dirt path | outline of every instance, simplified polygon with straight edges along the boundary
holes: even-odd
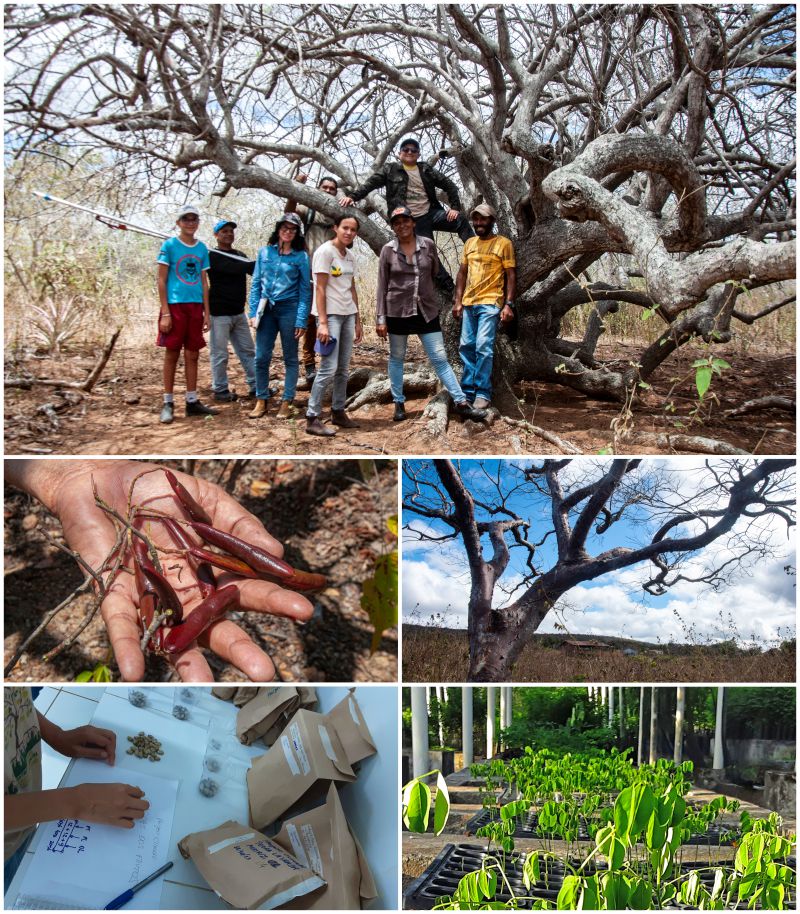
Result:
[[[6,454],[248,454],[315,455],[552,453],[554,449],[540,438],[501,422],[486,430],[452,419],[447,434],[431,441],[420,418],[426,399],[408,400],[409,422],[392,423],[392,404],[370,405],[353,414],[363,427],[324,440],[305,435],[303,419],[281,422],[272,417],[254,421],[246,418],[251,406],[247,401],[220,405],[220,415],[205,419],[184,419],[179,401],[174,424],[164,427],[157,422],[161,403],[159,357],[152,347],[125,347],[125,333],[91,397],[36,384],[31,390],[7,389],[5,404]],[[720,398],[702,423],[691,424],[690,413],[697,406],[690,352],[670,361],[653,379],[653,387],[637,405],[631,422],[637,433],[672,431],[723,440],[737,447],[759,454],[795,453],[795,418],[786,412],[768,410],[728,420],[723,411],[766,393],[795,397],[795,356],[755,352],[729,354],[722,346],[714,354],[728,359],[734,367],[726,379],[715,379],[712,390]],[[557,434],[591,455],[612,445],[611,423],[620,415],[620,405],[587,400],[584,396],[553,384],[525,384],[517,393],[524,398],[526,419]],[[63,360],[33,359],[7,367],[7,374],[18,376],[22,368],[39,377],[82,380],[95,361],[93,352]],[[357,348],[354,365],[385,369],[386,350],[376,345]],[[232,385],[241,392],[247,388],[241,369],[233,356],[229,367]],[[201,397],[210,402],[208,361],[205,352],[201,357]],[[610,349],[614,357],[628,362],[640,347],[615,343]],[[625,445],[626,453],[659,453],[652,439]],[[278,386],[282,380],[282,363],[272,361]],[[309,393],[301,391],[297,400],[304,412]],[[675,412],[667,412],[663,406],[668,398],[675,403]],[[418,347],[411,346],[410,358],[420,358]]]
[[[246,613],[236,620],[271,657],[283,681],[397,681],[397,628],[387,630],[376,653],[369,654],[373,628],[360,603],[362,582],[373,574],[376,557],[395,546],[386,529],[386,519],[397,511],[396,461],[374,461],[377,471],[365,484],[357,461],[348,460],[273,461],[252,460],[237,481],[234,496],[285,545],[287,559],[299,567],[328,574],[330,586],[315,598],[315,615],[304,625],[283,618]],[[40,527],[59,537],[60,524],[37,503],[10,488],[5,497],[5,565],[4,646],[6,662],[47,611],[60,603],[82,581],[76,563],[45,542]],[[109,645],[104,625],[98,616],[75,644],[48,663],[40,659],[72,630],[87,606],[84,600],[58,616],[26,652],[8,678],[12,681],[69,681],[106,658]],[[240,672],[206,652],[217,680],[242,680]],[[226,461],[197,461],[197,474],[216,482]],[[163,660],[150,657],[146,677],[156,681],[168,678],[172,670]],[[178,461],[158,461],[178,468]]]

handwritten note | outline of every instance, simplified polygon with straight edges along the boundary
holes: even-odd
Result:
[[[151,807],[132,829],[123,829],[74,819],[43,823],[33,860],[28,867],[20,889],[21,894],[40,894],[45,883],[63,899],[72,899],[76,906],[85,901],[87,888],[91,890],[93,898],[104,898],[106,903],[150,874],[169,859],[171,830],[179,782],[124,767],[119,763],[113,767],[95,761],[76,760],[61,786],[74,786],[90,783],[124,783],[141,787]],[[138,893],[126,907],[142,909],[159,908],[162,879],[158,879]]]

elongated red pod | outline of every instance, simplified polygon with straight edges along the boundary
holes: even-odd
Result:
[[[142,573],[153,588],[160,604],[157,608],[161,612],[172,612],[162,623],[167,626],[174,626],[181,622],[183,614],[182,605],[176,593],[165,577],[153,568],[142,567]]]
[[[187,550],[193,558],[203,561],[222,569],[247,578],[255,579],[261,577],[258,572],[254,571],[247,563],[231,556],[216,553],[205,550],[197,546],[193,546]]]
[[[321,590],[327,586],[328,581],[326,576],[319,574],[293,569],[293,574],[287,578],[276,578],[270,575],[264,574],[258,576],[264,580],[272,580],[284,587],[290,589],[303,592],[309,592]]]
[[[167,479],[174,492],[185,509],[193,521],[197,521],[206,524],[212,524],[212,519],[208,514],[190,494],[186,488],[181,484],[170,470],[166,469],[164,471]]]
[[[178,653],[188,649],[197,638],[211,625],[223,617],[228,610],[239,606],[239,591],[234,585],[229,585],[218,590],[206,598],[192,611],[187,615],[182,623],[172,628],[163,636],[162,643],[163,649],[169,653]]]
[[[191,524],[192,528],[208,543],[226,551],[245,562],[255,571],[281,579],[291,577],[294,573],[292,566],[263,549],[246,542],[232,535],[218,530],[210,525],[195,522]]]
[[[198,584],[203,597],[207,596],[216,589],[217,583],[212,569],[207,561],[202,560],[192,565],[198,579]],[[190,553],[196,546],[181,526],[169,517],[160,518],[176,545]]]

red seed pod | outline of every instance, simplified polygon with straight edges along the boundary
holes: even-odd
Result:
[[[188,649],[197,638],[211,625],[223,617],[229,609],[239,607],[239,591],[234,585],[229,585],[218,590],[206,598],[186,616],[182,623],[170,629],[163,637],[163,649],[169,653],[178,653]]]
[[[261,576],[255,571],[245,562],[239,559],[230,556],[212,552],[197,546],[193,546],[189,551],[190,555],[196,559],[206,562],[219,568],[244,577],[255,579]]]
[[[142,567],[142,573],[153,588],[158,599],[159,604],[157,608],[158,612],[170,612],[169,616],[165,619],[163,624],[167,626],[174,626],[181,622],[183,614],[181,602],[174,590],[165,577],[153,568]]]
[[[185,487],[181,484],[170,470],[166,469],[164,471],[167,479],[174,492],[192,520],[208,524],[212,524],[212,519],[190,494]]]
[[[295,573],[291,565],[266,551],[242,540],[230,534],[222,532],[207,524],[195,522],[191,524],[192,528],[208,543],[226,551],[245,562],[255,571],[278,578],[289,578]]]

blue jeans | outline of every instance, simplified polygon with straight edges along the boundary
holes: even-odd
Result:
[[[459,351],[464,368],[461,385],[468,401],[472,402],[477,396],[491,400],[491,379],[495,338],[501,309],[493,305],[470,305],[463,308],[462,326]]]
[[[447,359],[442,332],[419,334],[420,341],[437,376],[454,402],[458,403],[465,400],[465,396],[453,370]],[[390,352],[388,366],[388,372],[392,397],[395,403],[405,403],[403,392],[403,371],[408,337],[404,335],[389,334]]]
[[[298,302],[274,304],[272,308],[265,309],[256,332],[255,372],[256,376],[256,398],[268,400],[269,368],[273,353],[275,341],[280,333],[285,372],[283,400],[292,401],[295,396],[299,368],[298,349],[298,342],[294,335],[298,306]]]
[[[209,340],[212,375],[212,385],[215,393],[225,393],[229,388],[227,372],[228,358],[228,343],[230,342],[244,370],[249,390],[256,390],[256,378],[254,365],[255,349],[247,318],[242,313],[235,315],[212,315]]]
[[[336,339],[336,345],[329,355],[321,357],[309,399],[306,416],[310,418],[320,415],[325,394],[329,385],[333,381],[332,402],[332,410],[345,410],[346,390],[354,340],[356,315],[341,315],[331,314],[327,317],[330,336]]]

